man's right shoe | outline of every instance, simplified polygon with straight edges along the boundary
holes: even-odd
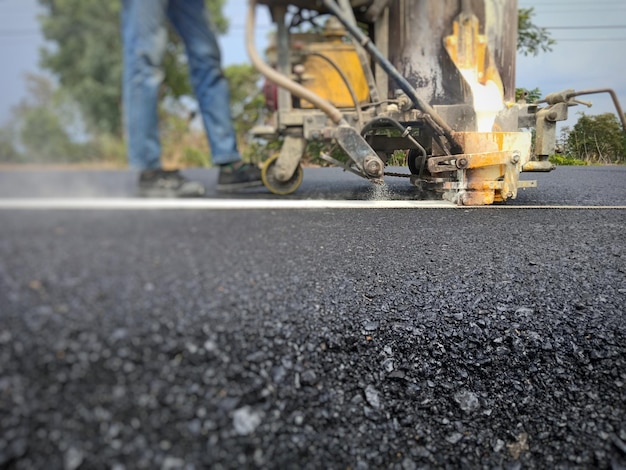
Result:
[[[221,166],[219,172],[217,188],[218,191],[236,191],[242,189],[253,187],[262,186],[261,170],[256,165],[240,162]]]
[[[173,170],[153,169],[151,170],[145,170],[140,173],[139,184],[139,195],[143,197],[158,198],[178,198],[201,197],[205,195],[206,191],[205,187],[201,183],[189,180],[180,174],[179,170]]]

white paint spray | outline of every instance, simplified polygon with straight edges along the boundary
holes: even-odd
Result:
[[[392,192],[388,185],[385,182],[377,184],[372,184],[371,188],[369,191],[368,199],[375,201],[389,201],[392,197]]]

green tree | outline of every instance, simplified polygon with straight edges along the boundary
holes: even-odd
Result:
[[[536,26],[532,21],[534,14],[534,8],[520,8],[518,11],[518,38],[517,47],[518,51],[524,55],[538,55],[541,51],[548,52],[552,50],[552,46],[556,44],[555,40],[551,38],[549,32],[544,28]]]
[[[53,83],[46,77],[34,75],[26,75],[28,97],[20,102],[12,111],[12,125],[3,129],[5,146],[10,145],[13,150],[12,159],[28,163],[70,162],[84,159],[82,144],[75,141],[72,137],[72,132],[78,132],[76,110],[72,106],[55,87]]]
[[[28,163],[47,164],[52,163],[105,162],[117,164],[125,160],[125,149],[120,139],[108,134],[89,135],[83,125],[83,121],[80,111],[74,101],[47,77],[38,75],[27,75],[25,78],[28,94],[17,106],[12,109],[9,123],[0,129],[0,163]]]
[[[17,163],[21,161],[21,156],[15,145],[13,133],[11,127],[5,126],[7,127],[0,128],[0,163]]]
[[[609,163],[626,162],[626,138],[616,115],[612,113],[588,116],[581,112],[581,116],[567,137],[567,147],[570,154],[574,157],[589,163]]]
[[[516,88],[516,100],[523,100],[529,103],[533,103],[541,98],[542,94],[539,88],[535,88],[530,90],[525,88]]]
[[[225,74],[229,82],[233,118],[235,122],[236,131],[240,135],[245,135],[258,122],[261,111],[265,103],[265,99],[258,85],[261,75],[252,65],[246,64],[230,65],[225,70]]]
[[[45,10],[40,19],[44,36],[52,45],[42,50],[41,64],[58,78],[59,84],[78,104],[89,128],[95,131],[112,133],[121,137],[122,132],[121,111],[121,86],[122,60],[120,22],[121,1],[79,0],[38,0]],[[171,35],[164,62],[165,78],[162,94],[176,97],[189,92],[185,59],[181,42],[175,34]],[[207,0],[207,7],[219,32],[225,32],[229,22],[221,13],[225,0]]]
[[[53,46],[42,49],[41,56],[41,66],[54,74],[60,85],[78,104],[89,128],[98,131],[121,134],[121,93],[120,84],[122,67],[119,25],[120,1],[101,2],[92,0],[39,0],[45,12],[40,18],[44,36]]]

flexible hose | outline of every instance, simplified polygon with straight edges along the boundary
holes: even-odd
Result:
[[[339,20],[350,33],[371,55],[381,67],[398,85],[407,95],[418,109],[428,115],[441,130],[453,148],[454,153],[463,153],[462,147],[454,138],[452,129],[436,112],[431,106],[418,96],[416,91],[410,84],[381,53],[373,44],[369,37],[365,36],[358,28],[353,26],[346,18],[341,10],[334,0],[322,0],[325,7],[339,19]]]
[[[388,5],[390,2],[390,0],[374,0],[367,10],[365,14],[366,19],[371,22],[376,21],[383,11]]]
[[[277,85],[284,88],[294,95],[309,102],[322,111],[337,125],[343,124],[347,124],[340,111],[329,102],[271,67],[263,61],[255,47],[253,34],[255,22],[255,18],[256,0],[249,0],[246,27],[246,46],[248,54],[252,63],[258,71],[268,79]]]

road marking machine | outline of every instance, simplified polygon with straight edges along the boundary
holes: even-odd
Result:
[[[265,161],[262,171],[264,185],[274,194],[290,194],[300,186],[303,176],[301,161],[308,142],[334,142],[347,158],[344,162],[324,152],[320,157],[374,183],[382,183],[385,177],[406,177],[417,190],[462,205],[484,205],[516,198],[519,188],[536,187],[536,181],[520,180],[520,172],[547,172],[555,168],[548,158],[556,148],[556,122],[567,119],[568,107],[581,103],[576,97],[584,94],[610,92],[625,130],[624,115],[612,90],[563,91],[534,104],[515,97],[515,60],[517,48],[517,1],[508,0],[250,0],[245,34],[248,53],[255,68],[266,78],[266,102],[273,112],[268,124],[254,129],[255,135],[281,138],[282,150]],[[268,7],[276,27],[275,37],[263,60],[255,47],[253,36],[257,3]],[[388,159],[398,152],[405,153],[410,174],[385,172]],[[534,146],[530,130],[535,129]]]

